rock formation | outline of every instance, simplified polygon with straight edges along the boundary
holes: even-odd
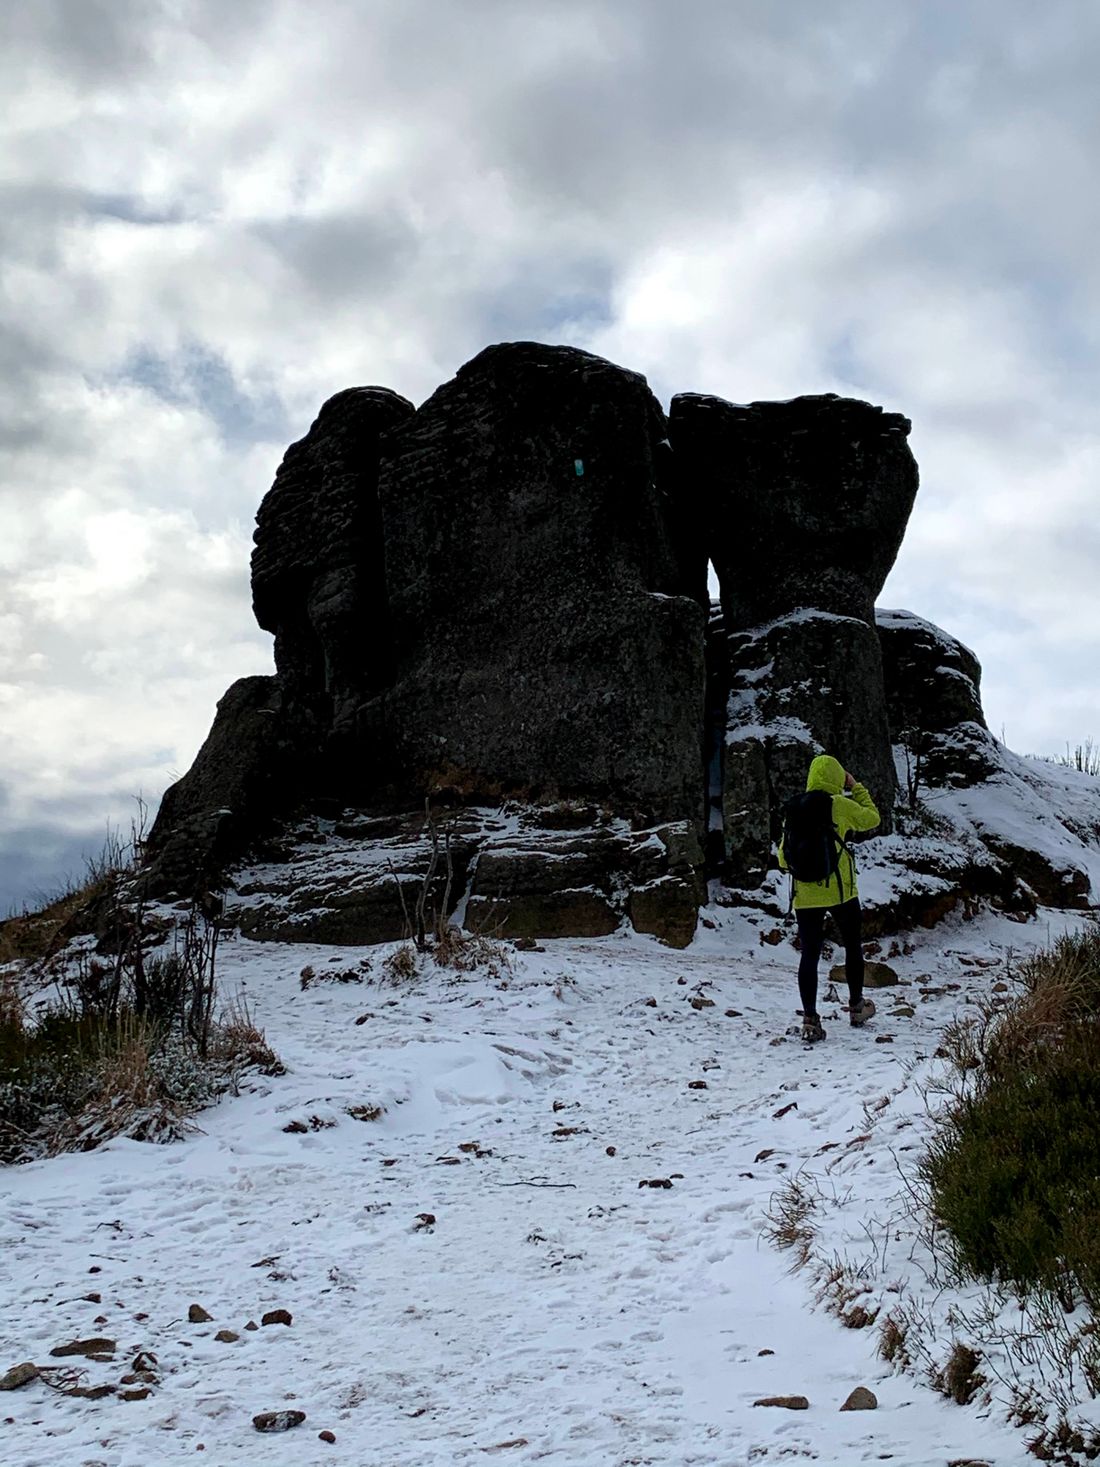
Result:
[[[515,344],[486,349],[432,396],[388,446],[379,485],[395,675],[392,684],[359,710],[362,758],[406,791],[451,781],[471,796],[507,791],[592,798],[647,821],[701,818],[704,609],[688,595],[672,529],[676,508],[660,493],[658,462],[666,435],[665,416],[642,377],[575,349]]]
[[[728,866],[736,880],[751,881],[765,858],[783,801],[801,787],[809,757],[822,748],[831,751],[865,780],[890,830],[895,784],[880,647],[875,629],[874,604],[899,549],[917,489],[917,467],[907,443],[909,420],[860,402],[827,395],[739,405],[694,393],[673,398],[669,425],[678,478],[692,484],[697,512],[707,527],[709,553],[721,587],[721,620],[712,620],[710,662],[714,670],[728,656],[729,712],[721,776]]]
[[[924,781],[952,788],[1005,774],[981,713],[978,664],[960,644],[902,612],[875,614],[874,603],[899,547],[918,484],[904,417],[831,395],[741,406],[692,394],[675,397],[668,422],[643,377],[574,348],[515,343],[486,349],[417,409],[387,388],[352,388],[328,400],[304,439],[290,448],[258,513],[252,569],[255,616],[275,636],[275,674],[234,683],[190,772],[166,793],[149,842],[152,891],[205,887],[250,851],[254,865],[236,873],[242,927],[256,935],[358,943],[401,935],[409,892],[430,886],[432,903],[476,926],[527,938],[610,933],[625,921],[678,946],[691,940],[708,870],[743,888],[760,884],[768,869],[782,801],[800,786],[811,755],[827,748],[866,779],[890,830],[896,785],[892,737],[920,747]],[[450,826],[447,875],[427,856],[424,798]],[[974,824],[956,864],[971,872],[993,845]],[[1051,890],[1082,894],[1079,877],[1051,868]],[[310,845],[339,844],[336,866],[307,860]],[[941,911],[952,880],[936,870],[929,893]],[[721,605],[708,610],[707,561],[720,577]],[[289,850],[297,864],[289,886],[278,874]],[[1011,890],[1011,873],[997,867],[998,892]]]

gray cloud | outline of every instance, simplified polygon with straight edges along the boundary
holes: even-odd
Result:
[[[49,0],[5,10],[0,75],[5,98],[0,205],[0,723],[11,802],[0,847],[94,837],[105,804],[126,824],[130,793],[153,795],[191,760],[219,694],[234,677],[270,666],[269,642],[250,622],[247,565],[252,516],[283,451],[336,389],[378,381],[419,400],[492,339],[574,340],[647,373],[660,395],[693,388],[742,399],[831,389],[867,397],[910,414],[924,487],[887,594],[965,638],[984,661],[989,719],[1020,747],[1051,750],[1100,729],[1096,516],[1100,198],[1092,179],[1100,131],[1100,14],[1089,0],[974,0],[893,7],[862,0],[813,7],[704,0],[676,8],[660,0],[366,0],[141,3],[137,0]]]

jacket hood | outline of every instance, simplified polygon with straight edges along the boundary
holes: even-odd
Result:
[[[809,769],[806,787],[808,791],[822,790],[832,795],[839,794],[843,789],[845,781],[845,771],[839,761],[831,756],[823,754],[814,758]]]

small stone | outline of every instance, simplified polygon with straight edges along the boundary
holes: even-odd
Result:
[[[615,1156],[617,1150],[615,1146],[609,1146],[605,1148],[605,1154],[611,1157]]]
[[[298,1410],[283,1410],[274,1412],[261,1413],[253,1416],[253,1426],[258,1432],[265,1433],[283,1432],[301,1425],[306,1419],[306,1414]]]
[[[758,1351],[758,1357],[772,1356],[775,1352],[769,1348],[763,1348]]]
[[[256,1331],[259,1329],[259,1325],[254,1321],[249,1321],[245,1326],[245,1331]]]
[[[157,1357],[150,1351],[139,1351],[132,1362],[131,1369],[136,1372],[151,1372],[155,1370],[158,1364]]]
[[[215,1336],[215,1341],[223,1343],[233,1343],[239,1340],[239,1335],[231,1330],[222,1329]]]
[[[0,1379],[0,1390],[8,1391],[20,1388],[36,1378],[39,1374],[38,1367],[30,1361],[10,1368]]]
[[[194,1303],[190,1305],[188,1312],[188,1321],[193,1324],[199,1324],[213,1321],[211,1316],[200,1304]]]
[[[335,1434],[329,1430],[322,1430],[319,1434],[319,1439],[329,1444],[334,1444],[336,1440]]]
[[[915,1016],[915,1009],[909,1005],[902,1005],[895,1008],[891,1013],[891,1017],[905,1017],[909,1018]]]
[[[875,1044],[892,1044],[894,1041],[893,1036],[889,1035],[877,1035],[875,1038]]]
[[[705,1090],[709,1088],[708,1083],[704,1080],[695,1080],[688,1083],[688,1088],[695,1090]]]
[[[150,1387],[140,1387],[119,1392],[119,1399],[125,1401],[140,1401],[148,1398],[152,1393]]]
[[[73,1396],[91,1400],[99,1400],[116,1393],[116,1388],[112,1385],[98,1385],[100,1386],[67,1388],[66,1394]]]
[[[841,1411],[873,1410],[878,1408],[878,1400],[874,1393],[867,1388],[861,1386],[854,1389],[840,1408]]]
[[[272,1325],[281,1325],[290,1326],[292,1323],[292,1315],[284,1309],[276,1309],[264,1313],[261,1320],[261,1324],[265,1326]]]
[[[115,1340],[99,1337],[89,1339],[74,1341],[68,1344],[55,1347],[49,1352],[52,1358],[62,1358],[72,1356],[110,1356],[117,1348]]]
[[[653,1008],[657,1008],[657,1001],[655,997],[649,997],[644,1002],[645,1006]]]
[[[801,1395],[785,1395],[760,1398],[753,1402],[754,1407],[760,1406],[765,1407],[778,1407],[793,1410],[806,1410],[809,1406],[808,1398]]]
[[[698,1011],[706,1008],[715,1006],[714,1001],[699,995],[691,997],[690,1002],[692,1008]]]
[[[732,1008],[725,1011],[725,1016],[732,1018],[741,1017],[743,1013]]]

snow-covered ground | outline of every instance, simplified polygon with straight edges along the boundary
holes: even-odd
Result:
[[[245,1092],[199,1117],[203,1132],[167,1148],[130,1142],[5,1171],[0,1216],[4,1285],[0,1371],[74,1339],[103,1336],[118,1342],[114,1362],[88,1363],[87,1383],[117,1383],[140,1351],[155,1354],[159,1381],[144,1401],[67,1399],[38,1381],[0,1398],[0,1463],[21,1467],[158,1467],[199,1460],[222,1467],[346,1464],[362,1467],[438,1467],[491,1460],[579,1467],[779,1461],[1020,1464],[1034,1460],[998,1408],[960,1408],[876,1357],[877,1329],[845,1329],[762,1236],[770,1199],[799,1170],[823,1176],[848,1229],[897,1211],[900,1173],[916,1153],[922,1114],[912,1098],[950,1014],[997,971],[970,962],[1050,940],[1062,916],[1022,925],[992,915],[915,935],[913,953],[894,961],[905,987],[876,993],[880,1014],[864,1031],[851,1031],[839,1003],[823,1004],[829,1041],[808,1051],[792,1033],[797,1001],[792,947],[762,943],[772,919],[714,906],[691,949],[675,953],[636,935],[547,943],[545,952],[516,953],[510,975],[455,974],[430,965],[402,984],[382,977],[382,951],[226,942],[219,964],[225,989],[243,988],[289,1074],[249,1080]],[[252,1415],[285,1407],[306,1412],[306,1422],[285,1436],[256,1433]],[[860,1384],[876,1392],[878,1410],[841,1413],[841,1402]],[[773,1394],[807,1396],[806,1411],[753,1405]],[[290,1311],[292,1323],[245,1328],[274,1308]],[[371,959],[361,982],[319,981]],[[356,1119],[349,1109],[379,1106],[380,1119]],[[210,1323],[188,1323],[192,1303],[211,1314]],[[304,991],[298,974],[309,963],[319,977]]]

